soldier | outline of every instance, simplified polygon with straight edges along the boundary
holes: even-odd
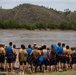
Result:
[[[5,55],[6,53],[5,52],[4,45],[0,44],[0,68],[3,72],[4,68],[4,67]]]

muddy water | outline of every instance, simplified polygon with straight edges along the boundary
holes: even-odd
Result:
[[[60,42],[65,43],[67,45],[72,46],[76,46],[76,31],[35,31],[21,30],[0,30],[0,43],[5,43],[3,44],[8,45],[8,44],[11,40],[15,45],[16,43],[17,47],[20,47],[21,44],[25,44],[26,48],[28,45],[29,44],[33,45],[33,44],[35,41],[38,45],[39,46],[42,44],[47,44],[45,45],[49,46],[54,43],[58,44],[56,43]]]

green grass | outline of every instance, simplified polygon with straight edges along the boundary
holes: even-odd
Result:
[[[68,71],[64,72],[56,72],[44,73],[40,73],[30,74],[33,75],[76,75],[76,71]],[[27,73],[27,75],[28,75],[28,74]]]
[[[55,72],[43,73],[32,73],[31,75],[76,75],[76,70],[71,71],[73,70],[68,70],[70,71],[60,72]],[[26,73],[25,75],[30,75],[28,74]],[[20,75],[18,74],[13,74],[16,75]]]
[[[68,70],[70,71],[59,72],[55,72],[43,73],[32,73],[31,75],[76,75],[76,70]],[[9,74],[14,75],[21,75],[17,73],[15,74],[13,74],[9,73]],[[26,73],[25,75],[29,75],[31,74]],[[2,75],[1,71],[0,74],[1,75]]]

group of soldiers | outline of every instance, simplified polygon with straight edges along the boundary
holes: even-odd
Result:
[[[34,72],[47,72],[62,71],[66,71],[70,69],[76,69],[76,48],[71,49],[73,48],[71,48],[67,45],[64,44],[66,43],[62,43],[62,45],[60,42],[56,44],[52,44],[50,47],[46,47],[48,46],[42,44],[39,48],[35,42],[33,46],[32,46],[29,44],[27,49],[24,44],[21,44],[21,47],[18,49],[17,50],[15,43],[13,46],[12,42],[9,42],[9,45],[5,47],[3,44],[0,44],[0,70],[3,71],[5,69],[8,73],[9,68],[11,72],[14,72],[14,69],[16,60],[18,60],[19,64],[19,73],[22,74],[26,73],[27,72],[33,73]]]

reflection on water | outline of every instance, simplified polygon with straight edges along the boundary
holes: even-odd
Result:
[[[34,45],[33,44],[34,42],[38,42],[36,43],[40,46],[42,44],[47,44],[45,45],[49,46],[54,43],[58,44],[56,43],[61,42],[67,44],[65,45],[76,46],[76,37],[75,39],[76,35],[76,31],[33,31],[19,30],[0,30],[0,43],[5,43],[3,44],[8,45],[8,44],[11,40],[15,45],[16,43],[17,47],[20,47],[21,44],[25,44],[27,48],[28,44]]]

